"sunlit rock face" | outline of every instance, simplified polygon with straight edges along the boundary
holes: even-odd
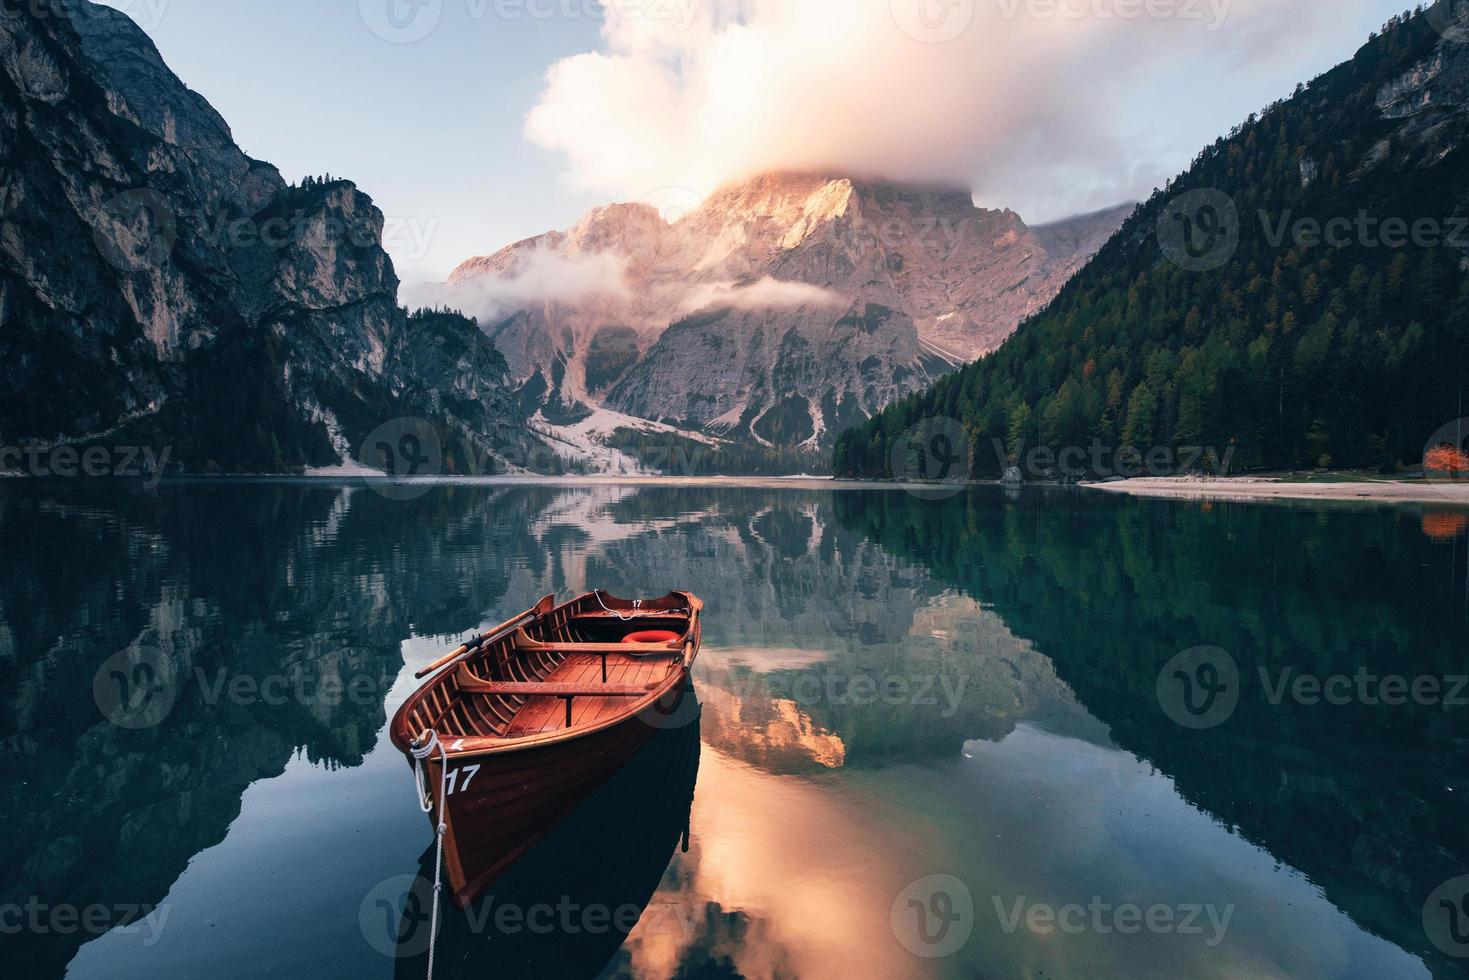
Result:
[[[685,212],[661,214],[652,202],[596,208],[568,231],[550,233],[465,262],[452,275],[449,295],[478,312],[518,378],[530,379],[550,421],[600,406],[633,416],[772,445],[826,445],[846,427],[1004,341],[1023,318],[1039,310],[1123,222],[1130,205],[1034,229],[1013,212],[976,208],[967,190],[795,173],[770,173],[724,187],[702,201],[689,194]]]

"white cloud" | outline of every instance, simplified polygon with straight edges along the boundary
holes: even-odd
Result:
[[[704,0],[693,10],[669,0],[606,0],[602,50],[562,59],[550,68],[542,98],[527,118],[526,137],[565,156],[569,181],[578,188],[636,200],[658,187],[683,186],[704,193],[724,181],[771,168],[965,182],[987,203],[1013,203],[1030,219],[1049,218],[1138,196],[1183,167],[1202,145],[1293,84],[1347,55],[1377,0]],[[945,43],[926,43],[911,35],[953,38]]]
[[[409,307],[448,305],[482,319],[492,319],[513,310],[541,304],[561,302],[569,303],[593,297],[623,297],[627,295],[625,276],[626,260],[611,253],[567,254],[542,247],[517,252],[513,272],[505,275],[483,275],[462,283],[416,283],[402,287],[402,302]]]
[[[731,283],[702,285],[691,290],[681,303],[683,312],[688,313],[713,307],[732,307],[745,310],[766,309],[787,309],[812,306],[817,307],[842,308],[848,305],[848,301],[836,292],[807,283],[779,280],[766,276],[753,283],[742,285]]]

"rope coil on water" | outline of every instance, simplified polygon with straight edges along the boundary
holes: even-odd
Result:
[[[435,875],[432,901],[427,974],[428,980],[432,980],[434,973],[434,963],[438,924],[443,861],[443,841],[447,830],[446,819],[447,752],[440,742],[435,731],[429,730],[422,745],[414,743],[410,747],[414,759],[415,785],[422,811],[426,813],[432,812],[434,799],[430,797],[423,765],[437,750],[441,763],[441,775],[438,795],[439,813],[436,823],[436,842]]]

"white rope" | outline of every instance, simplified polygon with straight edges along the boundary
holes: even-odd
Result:
[[[628,622],[637,617],[642,604],[642,600],[634,600],[633,605],[633,611],[625,616],[618,612],[610,608],[603,602],[601,590],[596,590],[594,593],[601,608],[605,611],[624,622]]]
[[[433,980],[443,862],[443,843],[447,828],[446,819],[447,752],[440,742],[435,731],[430,730],[425,744],[411,746],[416,776],[415,783],[422,811],[428,813],[432,811],[434,800],[430,798],[422,763],[433,756],[434,751],[438,750],[441,763],[441,776],[438,796],[439,816],[436,827],[436,846],[435,873],[431,917],[431,928],[428,956],[427,979]]]

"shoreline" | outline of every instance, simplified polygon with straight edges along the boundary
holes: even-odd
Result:
[[[931,493],[937,489],[952,489],[954,485],[839,478],[806,474],[786,476],[711,476],[683,477],[647,474],[573,474],[554,476],[523,474],[489,476],[436,476],[396,478],[375,471],[341,469],[294,474],[182,474],[158,478],[149,490],[161,485],[279,484],[364,489],[387,487],[428,489],[447,486],[478,487],[546,486],[571,488],[600,486],[632,487],[818,490],[843,492],[862,491]],[[1416,504],[1469,508],[1469,481],[1437,483],[1382,480],[1289,482],[1270,476],[1245,477],[1140,477],[1110,482],[1054,483],[1028,483],[1012,489],[1042,490],[1059,489],[1100,491],[1116,495],[1175,500],[1253,502],[1332,502],[1387,505]],[[59,478],[0,471],[0,482],[48,482]],[[1011,488],[999,480],[971,480],[960,486]],[[137,478],[111,478],[119,482],[131,482]],[[106,482],[108,477],[97,477],[88,482]]]
[[[276,483],[371,489],[384,486],[432,488],[442,486],[485,487],[545,486],[575,488],[601,486],[746,489],[750,488],[854,491],[859,490],[928,490],[933,488],[922,485],[889,482],[871,483],[808,475],[778,476],[708,476],[686,477],[645,474],[576,474],[556,476],[525,475],[393,477],[373,470],[360,474],[341,472],[320,472],[300,474],[224,474],[218,475],[182,474],[165,478],[162,483],[174,485],[220,483]]]
[[[1435,504],[1469,508],[1469,482],[1437,483],[1388,481],[1294,483],[1265,478],[1240,477],[1204,479],[1181,477],[1149,477],[1106,483],[1082,484],[1085,489],[1143,497],[1200,500],[1260,501],[1335,501],[1388,504]]]

